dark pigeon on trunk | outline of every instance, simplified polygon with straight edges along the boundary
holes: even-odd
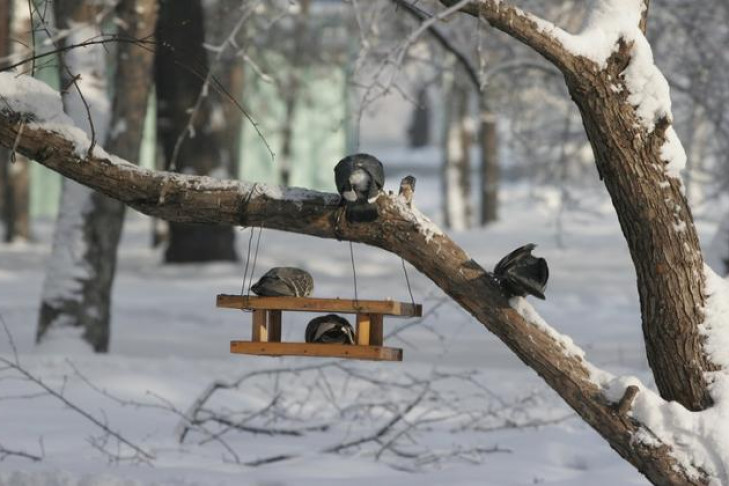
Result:
[[[339,161],[334,170],[337,189],[341,197],[341,202],[345,207],[345,216],[348,222],[372,222],[378,217],[377,208],[374,202],[382,191],[385,178],[383,164],[375,157],[368,154],[353,154]]]
[[[532,295],[541,299],[545,299],[544,293],[549,276],[548,264],[544,258],[535,257],[531,253],[537,245],[530,243],[514,250],[498,262],[494,269],[494,275],[499,282],[503,292],[507,297]]]
[[[311,295],[313,288],[313,278],[307,271],[294,267],[274,267],[264,274],[250,289],[257,295],[262,296],[281,296],[304,297]]]
[[[349,322],[344,318],[335,314],[330,314],[312,319],[308,324],[305,333],[305,339],[307,343],[351,344],[355,344],[355,337],[353,328]]]

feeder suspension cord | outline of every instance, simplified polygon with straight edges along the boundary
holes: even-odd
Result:
[[[353,246],[352,242],[350,241],[349,243],[351,263],[353,272],[354,292],[354,301],[358,303],[358,293],[357,282],[356,269],[354,257]]]
[[[413,307],[415,307],[415,300],[413,294],[411,285],[404,258],[401,257],[402,266],[408,290],[411,300]]]
[[[248,288],[248,296],[250,294],[252,283],[253,276],[255,271],[260,244],[263,229],[261,226],[259,229],[256,245],[256,249],[255,249],[253,262],[250,276]]]
[[[251,230],[247,249],[247,255],[244,270],[243,284],[241,290],[241,295],[250,295],[252,285],[252,281],[254,274],[259,250],[262,231],[261,227],[259,230],[253,261],[251,268],[250,276],[248,275],[248,271],[251,258],[252,244],[255,228],[251,227],[250,230]],[[246,280],[248,280],[248,284],[246,287]]]

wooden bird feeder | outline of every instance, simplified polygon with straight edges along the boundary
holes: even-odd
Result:
[[[384,361],[402,361],[402,348],[383,347],[383,331],[384,315],[404,318],[422,316],[422,305],[394,301],[329,299],[298,297],[262,297],[219,294],[217,298],[217,307],[252,311],[252,336],[250,341],[235,340],[230,343],[231,353],[273,356],[299,356],[332,357],[354,359]],[[282,316],[283,311],[292,312],[333,313],[356,314],[356,345],[295,342],[281,342]]]

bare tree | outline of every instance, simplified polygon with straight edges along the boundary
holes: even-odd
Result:
[[[227,177],[231,176],[221,155],[220,137],[212,130],[213,107],[208,99],[209,87],[206,81],[209,71],[208,55],[204,47],[205,37],[204,12],[200,0],[181,2],[173,0],[161,0],[156,34],[160,46],[155,59],[155,81],[158,104],[158,135],[163,151],[166,169],[206,176],[219,171]],[[200,262],[218,260],[236,260],[235,237],[231,228],[221,227],[208,228],[194,225],[171,222],[168,245],[165,252],[165,261],[170,262]]]
[[[691,463],[692,452],[680,438],[654,431],[650,415],[631,414],[633,401],[660,400],[642,385],[637,393],[623,379],[615,379],[588,363],[582,353],[545,323],[523,299],[506,300],[492,276],[418,211],[409,207],[398,196],[382,194],[377,201],[380,217],[372,224],[349,224],[338,219],[338,195],[143,170],[105,155],[77,149],[73,141],[38,123],[20,130],[29,115],[5,110],[0,113],[0,144],[11,147],[70,178],[89,185],[145,213],[175,221],[229,225],[260,226],[316,236],[362,242],[394,252],[413,264],[506,344],[520,359],[535,370],[558,394],[622,456],[656,484],[695,485],[726,480],[726,473],[708,463]],[[636,271],[647,354],[661,398],[689,411],[703,411],[715,403],[706,373],[721,371],[721,365],[710,358],[705,346],[709,338],[700,333],[708,298],[705,269],[693,219],[676,172],[681,163],[681,150],[666,103],[668,88],[653,61],[644,34],[648,10],[646,1],[604,0],[597,3],[587,34],[600,33],[604,41],[599,52],[580,43],[589,36],[573,36],[547,21],[503,1],[487,0],[467,4],[442,0],[445,5],[457,4],[462,12],[480,18],[536,50],[563,73],[570,94],[580,110],[597,165],[617,213]],[[646,75],[652,82],[636,83],[635,75]],[[644,105],[641,95],[664,103]],[[610,29],[618,15],[620,29]],[[714,372],[715,379],[725,376]]]
[[[64,181],[62,201],[54,237],[52,261],[45,281],[36,339],[42,343],[50,330],[68,328],[82,330],[82,336],[96,352],[106,352],[109,346],[111,294],[116,264],[116,254],[124,218],[124,205],[118,201],[68,181]],[[107,148],[125,159],[136,160],[139,153],[151,79],[152,49],[143,40],[153,32],[156,16],[156,3],[152,0],[121,0],[116,7],[116,18],[120,26],[118,35],[129,42],[118,42],[116,54],[115,95],[111,108],[107,101],[104,62],[106,55],[103,45],[92,46],[79,56],[80,51],[69,51],[61,62],[61,77],[69,88],[65,101],[68,111],[78,124],[85,124],[88,131],[106,142]],[[65,43],[85,41],[95,36],[98,9],[81,3],[61,1],[55,3],[58,26],[71,31]]]
[[[30,229],[30,186],[29,161],[21,156],[12,156],[5,150],[0,148],[0,211],[2,221],[5,227],[4,242],[10,242],[19,237],[27,239],[31,238]],[[0,7],[0,68],[16,55],[26,50],[24,45],[31,44],[32,28],[30,21],[26,17],[28,12],[19,1],[6,1]]]
[[[443,92],[444,90],[445,114],[444,133],[442,138],[443,152],[442,172],[443,200],[443,220],[446,227],[458,230],[463,230],[472,227],[471,183],[471,156],[470,151],[474,137],[474,125],[469,102],[471,98],[467,78],[463,74],[463,69],[452,65],[444,74]]]

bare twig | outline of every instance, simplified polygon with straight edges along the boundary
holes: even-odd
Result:
[[[9,449],[0,444],[0,462],[1,462],[8,457],[13,456],[25,458],[30,460],[34,462],[38,462],[42,460],[43,456],[33,454],[23,451]]]
[[[623,396],[618,403],[616,408],[618,413],[623,416],[627,415],[630,410],[635,399],[640,390],[638,386],[631,385],[627,387]]]

